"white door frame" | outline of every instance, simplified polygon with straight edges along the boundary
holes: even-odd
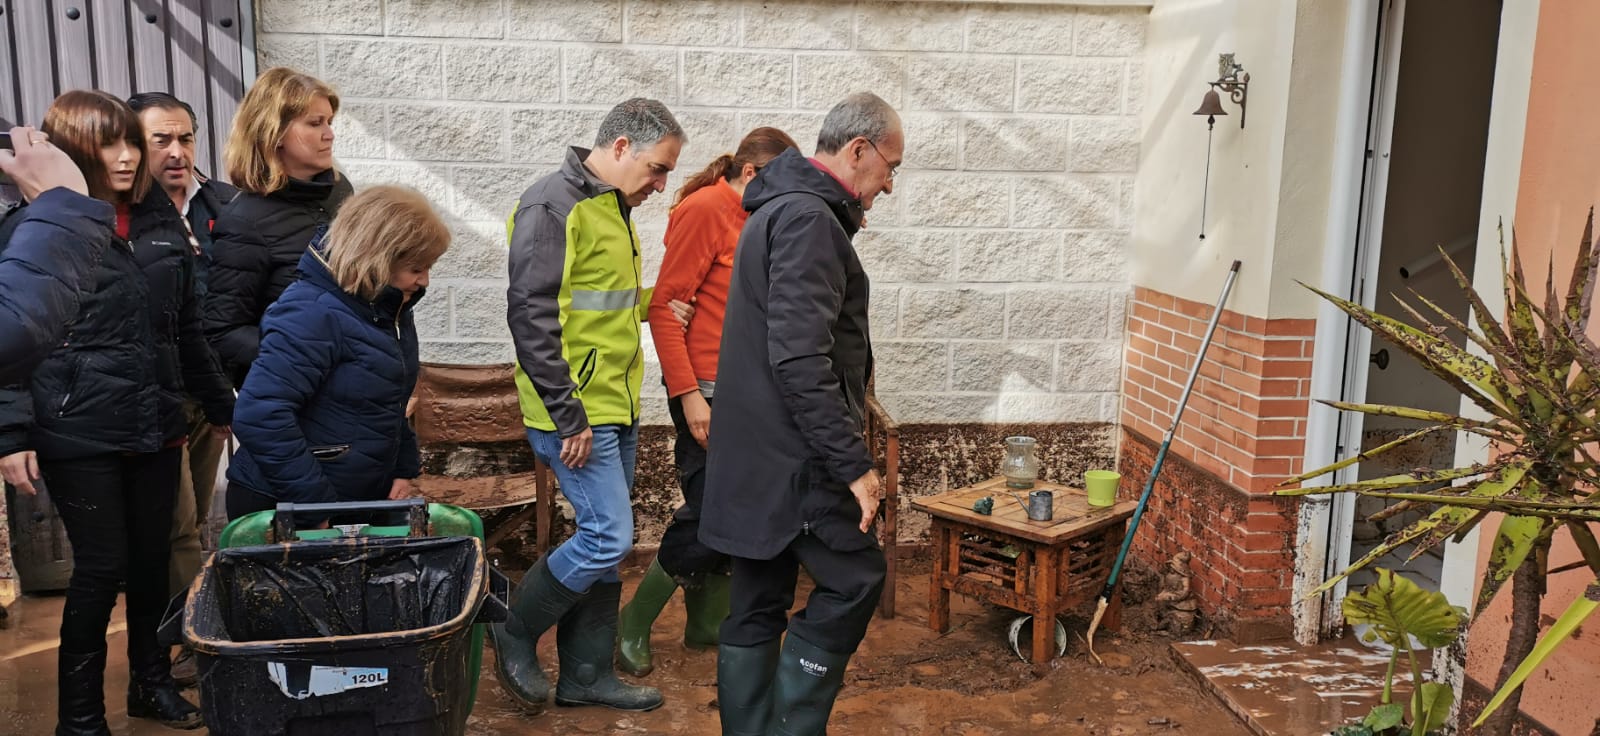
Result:
[[[1356,277],[1357,241],[1366,237],[1361,228],[1363,196],[1368,193],[1367,151],[1372,149],[1373,107],[1380,85],[1375,78],[1382,67],[1380,47],[1380,3],[1353,2],[1348,5],[1339,104],[1340,115],[1334,138],[1334,169],[1323,254],[1321,290],[1354,299],[1361,281]],[[1348,541],[1352,526],[1345,517],[1354,511],[1332,495],[1304,496],[1300,505],[1297,531],[1293,605],[1295,638],[1302,643],[1313,644],[1338,625],[1343,584],[1329,594],[1314,596],[1308,594],[1341,568],[1348,555]],[[1333,304],[1319,303],[1310,391],[1313,397],[1346,396],[1347,356],[1367,357],[1365,330],[1354,330],[1348,317]],[[1326,466],[1338,460],[1344,437],[1353,436],[1346,423],[1357,418],[1315,402],[1309,408],[1304,466],[1308,469]],[[1330,485],[1336,478],[1325,476],[1306,483],[1313,486]],[[1353,467],[1336,477],[1340,480],[1355,476]],[[1352,434],[1359,437],[1359,424]]]
[[[1392,97],[1399,66],[1399,43],[1405,0],[1387,0],[1395,22],[1384,21],[1383,39],[1379,39],[1378,3],[1352,3],[1347,27],[1340,123],[1335,140],[1336,165],[1324,252],[1322,290],[1372,303],[1387,176],[1365,176],[1361,146],[1372,146],[1375,173],[1385,173],[1394,110],[1383,95]],[[1490,309],[1504,310],[1498,287],[1502,267],[1494,238],[1501,219],[1509,226],[1515,208],[1539,1],[1504,4],[1498,39],[1478,238],[1474,277]],[[1303,643],[1313,643],[1338,630],[1345,584],[1315,599],[1306,594],[1349,564],[1349,544],[1354,518],[1354,497],[1307,496],[1300,512],[1295,573],[1295,637]],[[1350,328],[1349,318],[1330,304],[1319,306],[1316,340],[1319,348],[1314,359],[1311,395],[1361,398],[1367,374],[1370,331]],[[1314,403],[1309,412],[1305,466],[1311,469],[1329,464],[1359,447],[1360,417]],[[1478,534],[1476,530],[1459,543],[1446,542],[1440,588],[1454,604],[1470,607],[1478,574]],[[1458,433],[1454,460],[1457,466],[1488,460],[1488,444]],[[1358,469],[1352,466],[1336,477],[1341,482],[1354,479]],[[1461,412],[1476,417],[1477,408],[1463,399]],[[1307,485],[1327,485],[1335,479],[1324,477]],[[1363,190],[1373,206],[1362,212]],[[1364,290],[1355,273],[1367,274]],[[1376,103],[1378,119],[1369,124]]]

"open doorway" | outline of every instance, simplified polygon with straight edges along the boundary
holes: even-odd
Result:
[[[1423,309],[1412,291],[1465,320],[1469,307],[1439,254],[1441,248],[1471,276],[1478,226],[1501,9],[1500,1],[1394,0],[1386,4],[1381,19],[1383,38],[1375,82],[1371,143],[1356,267],[1361,300],[1388,315],[1402,317],[1395,295]],[[1344,397],[1350,401],[1408,406],[1451,413],[1459,412],[1460,396],[1393,345],[1373,337],[1368,351],[1350,358]],[[1389,505],[1381,500],[1346,498],[1334,517],[1343,520],[1330,541],[1344,550],[1331,557],[1347,563],[1361,558],[1389,536],[1427,512],[1405,512],[1376,521],[1371,518]],[[1449,467],[1455,460],[1455,435],[1443,433],[1400,454],[1389,453],[1359,466],[1357,478],[1369,479],[1416,469]],[[1403,572],[1423,587],[1438,590],[1448,573],[1448,550],[1435,549],[1407,562],[1412,550],[1404,547],[1373,565]],[[1422,426],[1407,420],[1368,416],[1352,424],[1341,445],[1368,450]],[[1353,575],[1348,584],[1360,587],[1373,579],[1370,572]]]

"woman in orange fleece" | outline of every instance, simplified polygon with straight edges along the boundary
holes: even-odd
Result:
[[[761,126],[745,136],[733,154],[723,154],[685,182],[676,195],[665,236],[666,252],[649,309],[649,322],[668,391],[670,412],[676,429],[675,459],[684,500],[663,536],[658,555],[628,605],[621,610],[619,626],[619,665],[634,676],[647,675],[653,668],[649,633],[656,617],[679,585],[684,588],[687,613],[684,644],[697,650],[717,647],[717,629],[728,610],[728,558],[701,545],[697,537],[711,411],[724,313],[736,247],[747,215],[741,201],[745,187],[768,161],[797,144],[781,130]],[[685,330],[668,305],[671,300],[695,303],[696,314]]]

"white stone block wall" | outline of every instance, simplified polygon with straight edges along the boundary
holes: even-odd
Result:
[[[905,161],[893,196],[880,198],[856,244],[873,280],[872,323],[880,397],[901,422],[1032,421],[1115,421],[1121,364],[1134,172],[1137,167],[1146,8],[1093,5],[782,0],[256,0],[259,66],[288,65],[317,74],[342,94],[335,153],[356,186],[393,181],[417,187],[448,215],[456,236],[418,313],[425,360],[462,364],[513,360],[504,314],[506,267],[504,222],[522,189],[558,163],[567,145],[590,145],[603,112],[628,96],[654,96],[669,105],[690,134],[671,188],[758,125],[781,126],[810,153],[825,110],[850,91],[873,90],[902,112],[907,134]],[[670,188],[636,212],[649,279],[659,266]],[[667,422],[657,366],[647,337],[646,419]]]

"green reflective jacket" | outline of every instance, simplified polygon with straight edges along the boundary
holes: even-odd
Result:
[[[572,147],[561,169],[538,180],[524,193],[508,222],[509,256],[508,320],[517,355],[515,378],[525,425],[569,437],[592,425],[631,424],[638,420],[644,359],[641,349],[641,322],[651,296],[642,285],[639,242],[620,192],[597,178],[582,163],[590,151]]]

